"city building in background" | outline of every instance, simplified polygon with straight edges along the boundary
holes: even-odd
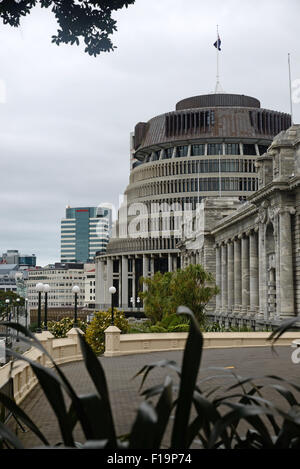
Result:
[[[16,275],[18,272],[18,265],[16,264],[0,264],[0,290],[6,292],[11,291],[16,293],[17,291],[16,280]]]
[[[105,252],[111,234],[112,226],[112,210],[107,207],[82,207],[72,208],[68,206],[66,209],[66,216],[61,222],[61,262],[79,262],[84,263],[93,262],[96,252]]]
[[[95,291],[96,287],[95,282],[96,282],[95,275],[95,264],[90,264],[86,266],[85,277],[85,298],[84,303],[85,307],[91,309],[95,309]]]
[[[79,286],[80,292],[78,295],[78,307],[83,307],[85,298],[85,287],[84,264],[79,263],[75,264],[69,263],[55,263],[54,265],[50,265],[31,270],[28,271],[28,278],[26,282],[26,287],[28,302],[28,310],[36,309],[38,305],[38,297],[36,289],[36,284],[39,283],[49,284],[50,288],[48,295],[48,309],[70,307],[74,305],[74,295],[72,291],[73,286]]]
[[[177,103],[175,111],[169,112],[137,124],[130,138],[130,180],[124,195],[125,203],[120,207],[115,233],[108,244],[106,253],[98,252],[96,258],[96,308],[108,308],[111,300],[108,288],[113,285],[117,291],[114,297],[114,304],[129,312],[136,311],[141,287],[139,278],[151,276],[157,271],[164,272],[175,270],[181,266],[182,256],[178,245],[187,235],[177,229],[186,215],[191,216],[203,201],[218,197],[222,205],[222,198],[236,198],[235,204],[242,206],[248,197],[253,195],[258,189],[259,185],[256,162],[267,150],[276,134],[291,127],[291,116],[281,112],[263,109],[257,99],[242,95],[219,93],[188,98]],[[131,232],[134,221],[137,216],[139,222]],[[230,213],[225,208],[224,216]],[[223,216],[221,211],[218,216]]]
[[[18,266],[18,268],[24,269],[29,268],[35,267],[36,265],[36,255],[34,254],[30,255],[20,254],[18,250],[7,250],[7,252],[2,254],[0,258],[0,264],[14,264]]]
[[[26,294],[25,282],[28,276],[28,271],[21,267],[16,264],[0,264],[0,290],[5,292],[12,291],[20,296],[25,298]]]

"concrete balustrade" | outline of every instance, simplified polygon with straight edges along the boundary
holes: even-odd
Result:
[[[105,331],[106,341],[104,356],[109,357],[154,352],[178,350],[183,350],[189,333],[161,333],[127,334],[121,334],[121,331],[115,327],[110,327]],[[269,339],[271,332],[227,332],[223,333],[219,332],[217,333],[204,333],[204,349],[213,348],[257,347],[270,347]],[[290,346],[294,340],[300,339],[300,332],[287,332],[276,342],[276,346]]]
[[[67,334],[67,338],[59,339],[54,339],[54,337],[50,332],[46,331],[36,335],[38,339],[47,351],[58,365],[75,361],[82,360],[81,350],[77,330],[80,334],[84,333],[79,329],[72,328]],[[23,360],[17,360],[6,364],[0,368],[0,390],[11,377],[13,381],[13,393],[17,404],[19,404],[37,384],[37,380],[29,364]],[[50,368],[53,366],[52,363],[45,354],[35,347],[33,347],[22,355],[25,357]]]
[[[189,333],[165,333],[123,334],[116,326],[110,326],[105,332],[105,357],[110,357],[126,355],[177,350],[183,350]],[[22,360],[18,360],[8,363],[0,368],[0,390],[12,377],[13,383],[13,393],[17,404],[21,403],[24,399],[33,389],[37,383],[34,373],[28,363]],[[83,334],[79,329],[72,329],[67,334],[67,338],[56,340],[50,332],[44,332],[36,336],[58,365],[71,362],[82,360],[78,331]],[[268,339],[271,333],[267,332],[233,333],[227,332],[225,333],[204,333],[204,348],[262,347],[270,346]],[[24,353],[24,357],[50,368],[53,367],[52,363],[44,353],[37,348],[33,347]],[[283,335],[276,344],[280,346],[291,346],[293,341],[300,341],[300,332],[290,332]]]

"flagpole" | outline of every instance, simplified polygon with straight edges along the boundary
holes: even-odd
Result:
[[[222,181],[221,176],[221,159],[220,157],[221,153],[219,149],[219,197],[223,196],[222,195],[222,192],[221,179]]]
[[[216,77],[217,79],[215,91],[215,93],[217,93],[219,89],[220,81],[220,72],[219,59],[219,55],[220,51],[219,50],[219,46],[218,41],[217,43],[217,77]],[[217,25],[217,41],[219,40],[219,25]]]
[[[294,124],[293,115],[293,108],[292,91],[292,82],[291,67],[291,63],[290,52],[288,55],[289,74],[289,78],[290,96],[290,109],[292,121],[292,125]]]

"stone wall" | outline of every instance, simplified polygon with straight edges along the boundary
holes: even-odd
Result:
[[[18,405],[28,395],[38,382],[33,371],[29,363],[24,360],[17,360],[6,364],[0,368],[0,390],[4,387],[11,377],[13,381],[13,395]],[[46,332],[35,335],[53,359],[57,365],[82,360],[81,350],[77,331],[82,334],[79,329],[71,329],[67,334],[67,338],[61,339],[54,339],[53,334]],[[53,367],[53,363],[49,359],[45,353],[33,346],[30,350],[24,353],[24,358],[41,364],[48,367]]]
[[[105,356],[110,357],[135,354],[164,351],[183,350],[188,336],[188,333],[164,333],[134,334],[121,334],[120,330],[114,326],[110,326],[105,332]],[[234,333],[227,332],[223,333],[204,333],[204,348],[210,348],[215,349],[219,348],[252,347],[270,347],[270,343],[268,340],[270,333],[263,332],[243,333]],[[284,334],[277,342],[277,346],[291,346],[293,341],[300,339],[300,332],[290,332]]]

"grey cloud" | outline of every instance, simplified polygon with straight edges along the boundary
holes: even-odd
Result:
[[[185,97],[214,91],[216,70],[216,55],[213,43],[216,37],[216,24],[220,23],[220,34],[223,42],[221,57],[221,80],[225,91],[248,94],[259,98],[264,107],[289,112],[289,100],[287,54],[292,53],[293,79],[300,78],[300,55],[298,35],[299,0],[239,0],[206,2],[197,0],[138,0],[136,4],[115,14],[119,26],[113,40],[118,47],[114,53],[103,55],[95,59],[84,54],[82,48],[51,45],[51,36],[56,30],[55,21],[47,11],[37,11],[23,22],[20,30],[0,25],[0,79],[5,81],[7,90],[7,103],[0,106],[0,252],[10,248],[36,253],[40,265],[59,260],[60,221],[66,205],[97,205],[105,200],[117,205],[119,196],[128,184],[129,168],[129,134],[136,123],[173,109],[176,102]],[[300,122],[300,104],[295,106],[295,121]]]

